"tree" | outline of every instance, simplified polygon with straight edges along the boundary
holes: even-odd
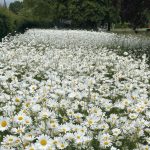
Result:
[[[48,19],[52,20],[54,12],[51,10],[53,10],[52,7],[54,6],[50,5],[50,1],[48,0],[24,0],[23,3],[24,8],[23,12],[27,17],[30,13],[30,16],[33,16],[31,17],[37,20],[50,20]]]
[[[77,26],[78,28],[78,26],[84,28],[91,28],[95,29],[97,28],[97,24],[98,24],[102,17],[102,13],[100,7],[101,7],[99,3],[95,0],[82,0],[78,1],[74,0],[70,0],[68,3],[68,7],[69,11],[68,9],[69,18],[73,21],[73,25]]]
[[[129,22],[131,26],[134,29],[132,30],[136,30],[137,27],[141,27],[148,23],[148,19],[146,14],[148,10],[149,8],[150,10],[150,2],[147,1],[149,0],[123,0],[122,5],[122,9],[121,13],[122,21],[124,21]]]
[[[119,13],[120,15],[120,0],[99,0],[99,2],[101,5],[102,6],[101,9],[103,13],[103,16],[102,23],[105,24],[107,23],[107,30],[110,31],[111,29],[112,23],[114,23],[119,22],[120,18]]]
[[[16,2],[10,3],[9,7],[9,11],[10,10],[16,14],[18,14],[23,8],[23,3],[19,1],[14,1]]]
[[[71,23],[71,27],[76,28],[97,29],[98,24],[102,25],[106,25],[107,23],[107,29],[109,32],[111,28],[113,23],[120,23],[120,21],[124,22],[130,22],[131,25],[134,29],[142,25],[142,23],[146,24],[149,13],[148,9],[149,7],[150,9],[148,0],[94,0],[24,0],[23,3],[23,11],[22,11],[24,16],[28,17],[30,16],[33,20],[37,20],[41,21],[42,20],[51,21],[55,23],[57,25],[62,26],[64,21],[65,22],[70,21]]]
[[[71,21],[72,28],[73,27],[82,28],[93,29],[97,29],[97,25],[100,23],[105,24],[107,23],[108,27],[108,31],[110,31],[111,25],[113,23],[117,21],[118,21],[119,16],[120,4],[120,0],[37,0],[23,0],[25,11],[27,13],[27,17],[29,15],[28,13],[32,14],[33,17],[41,19],[46,19],[44,18],[50,19],[56,23],[58,25],[60,25],[64,20]]]

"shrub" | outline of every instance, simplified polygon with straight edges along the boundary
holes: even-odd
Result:
[[[13,34],[15,31],[23,33],[24,32],[26,28],[49,28],[54,26],[52,22],[48,20],[36,20],[31,18],[27,18],[23,16],[19,15],[16,15],[12,12],[5,8],[0,8],[0,39],[1,39],[9,33]]]
[[[20,32],[24,32],[26,30],[24,29],[31,28],[47,28],[54,27],[53,23],[49,21],[45,20],[38,21],[38,20],[23,18],[22,17],[18,23],[16,31]]]
[[[17,19],[15,15],[11,12],[8,10],[4,8],[0,8],[0,39],[5,36],[9,33],[14,31],[16,27],[16,21],[17,23],[16,19]]]

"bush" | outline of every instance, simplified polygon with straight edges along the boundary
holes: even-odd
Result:
[[[54,27],[53,23],[51,21],[47,20],[39,20],[41,21],[33,19],[24,17],[19,15],[16,15],[7,9],[5,8],[0,8],[0,40],[9,33],[13,34],[15,31],[23,33],[26,29],[27,28],[47,28]]]
[[[26,18],[22,16],[16,15],[12,12],[5,8],[0,8],[0,40],[5,36],[10,33],[12,34],[16,32],[14,31],[21,32],[25,32],[23,31],[27,28],[31,28],[36,27],[37,23],[32,20],[28,19],[26,19]]]
[[[8,10],[4,8],[0,8],[0,39],[5,36],[9,33],[13,32],[15,30],[16,26],[17,19],[15,15],[11,12]]]
[[[54,27],[54,24],[51,22],[47,20],[41,20],[41,21],[30,19],[25,18],[21,18],[18,24],[17,23],[17,27],[16,31],[20,32],[24,32],[27,28],[47,28]]]
[[[117,23],[116,25],[115,23],[115,28],[124,28],[122,29],[126,28],[129,28],[129,23]]]

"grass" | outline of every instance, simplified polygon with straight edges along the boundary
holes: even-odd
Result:
[[[134,33],[136,32],[129,28],[125,28],[123,29],[112,29],[111,32],[119,34],[123,35],[121,34],[129,35],[142,36],[150,37],[150,32],[146,30],[149,28],[145,28],[137,29],[137,33]]]
[[[137,34],[133,30],[129,29],[116,29],[111,31],[112,33],[116,33],[118,36],[118,37],[114,43],[115,44],[110,46],[113,46],[109,48],[116,49],[117,49],[117,53],[120,55],[121,55],[125,52],[128,52],[129,54],[130,55],[136,59],[141,59],[144,54],[146,54],[146,56],[147,60],[146,60],[148,65],[150,65],[150,32],[147,32],[146,29],[139,29]],[[132,40],[127,40],[129,39],[134,39]],[[124,38],[121,38],[122,37]]]

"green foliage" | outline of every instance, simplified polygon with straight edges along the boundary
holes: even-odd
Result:
[[[22,16],[16,15],[7,9],[5,8],[1,8],[0,6],[0,40],[5,36],[10,33],[12,34],[16,32],[14,31],[20,32],[24,32],[24,31],[26,28],[35,27],[37,23],[34,21],[26,18]]]
[[[133,28],[140,27],[148,24],[148,19],[150,15],[150,9],[146,6],[148,6],[147,0],[133,0],[132,2],[129,0],[121,0],[123,1],[117,0],[23,0],[23,2],[16,1],[16,2],[10,4],[9,10],[0,7],[0,38],[5,36],[10,32],[17,31],[21,32],[28,28],[48,28],[56,26],[63,28],[67,27],[71,28],[86,29],[92,29],[97,30],[99,26],[107,27],[108,32],[111,28],[113,23],[117,25],[114,27],[120,27],[118,26],[124,27],[124,22],[128,23]]]
[[[17,21],[16,20],[16,16],[8,10],[4,8],[0,8],[0,38],[2,38],[3,37],[9,33],[13,32],[15,29]]]
[[[37,0],[39,1],[31,0],[24,0],[23,3],[24,8],[22,12],[24,16],[29,17],[36,20],[51,20],[53,15],[53,11],[52,7],[48,1],[46,0]]]
[[[13,13],[18,14],[23,8],[23,3],[19,1],[14,1],[16,2],[10,3],[9,7],[9,11],[10,9]]]
[[[72,21],[74,26],[86,28],[96,28],[98,23],[100,22],[103,16],[103,13],[100,8],[101,8],[100,4],[96,1],[86,0],[79,1],[71,0],[68,4],[69,14],[68,19],[69,17]]]
[[[62,26],[62,24],[66,21],[71,21],[71,27],[76,28],[83,28],[90,29],[88,28],[96,29],[99,23],[103,23],[103,24],[107,23],[111,24],[112,22],[116,22],[117,19],[118,21],[119,15],[119,9],[116,9],[114,3],[111,2],[115,0],[109,0],[105,1],[101,0],[55,0],[37,0],[39,1],[33,0],[25,0],[23,1],[24,7],[23,13],[25,16],[29,16],[33,19],[40,20],[50,20],[54,22],[57,26]]]
[[[133,1],[127,0],[123,0],[122,5],[122,17],[123,21],[129,22],[131,27],[135,30],[137,29],[135,28],[142,27],[148,24],[148,16],[150,9],[149,4],[147,0],[131,0]]]
[[[115,28],[117,28],[121,29],[122,27],[122,29],[129,28],[129,23],[123,22],[125,23],[117,23],[115,24]]]
[[[27,28],[47,28],[54,27],[54,24],[50,21],[42,21],[30,19],[24,18],[22,19],[21,20],[18,24],[16,31],[20,32],[24,32]]]

